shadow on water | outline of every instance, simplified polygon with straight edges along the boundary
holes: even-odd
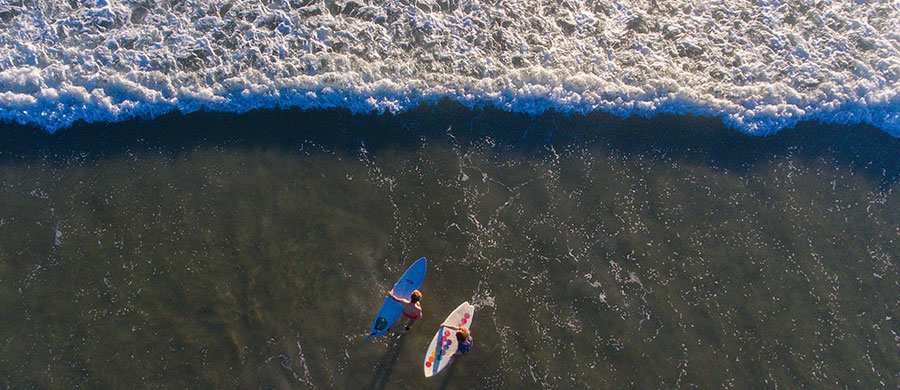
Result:
[[[619,153],[678,159],[739,171],[748,169],[758,162],[789,155],[810,161],[821,158],[833,159],[889,186],[900,178],[900,140],[874,127],[865,125],[845,126],[806,122],[766,137],[749,136],[729,128],[716,118],[664,114],[651,118],[633,117],[622,119],[606,113],[572,114],[549,112],[537,116],[507,112],[493,108],[473,109],[446,100],[434,105],[426,105],[398,114],[354,114],[342,109],[304,111],[299,109],[256,110],[241,114],[213,112],[173,113],[153,119],[135,119],[117,123],[78,124],[51,134],[33,127],[0,122],[0,163],[41,161],[53,163],[83,162],[148,150],[176,156],[200,148],[275,149],[298,151],[311,142],[328,148],[336,153],[353,154],[364,148],[367,153],[377,154],[385,150],[414,149],[425,140],[445,139],[451,130],[460,147],[466,148],[486,138],[499,141],[500,147],[535,154],[547,153],[549,145],[557,149],[572,147],[603,147]]]
[[[442,379],[440,389],[446,389],[450,388],[449,385],[455,373],[457,364],[450,364],[450,367],[445,370],[444,374],[444,378]]]
[[[0,163],[41,160],[63,163],[109,157],[146,150],[159,151],[175,155],[206,147],[247,149],[272,148],[296,151],[311,142],[341,153],[357,153],[362,146],[369,153],[415,147],[425,139],[443,139],[450,129],[463,149],[475,141],[490,138],[500,142],[501,147],[531,153],[545,153],[548,147],[599,145],[624,154],[634,153],[695,161],[735,170],[745,169],[759,161],[789,155],[805,159],[831,158],[845,165],[855,165],[862,172],[888,185],[900,178],[900,140],[874,127],[865,125],[845,126],[806,122],[766,137],[749,136],[729,128],[716,118],[664,114],[651,118],[633,117],[622,119],[606,113],[568,114],[549,112],[537,116],[508,112],[492,108],[472,109],[446,100],[434,105],[426,105],[398,114],[354,114],[342,109],[305,111],[298,109],[256,110],[241,114],[215,112],[175,113],[152,119],[136,119],[115,123],[80,123],[52,134],[30,126],[0,122]]]
[[[406,337],[393,335],[389,336],[395,338],[388,348],[388,349],[379,361],[372,379],[366,389],[371,390],[379,390],[386,389],[389,383],[391,375],[400,355]]]

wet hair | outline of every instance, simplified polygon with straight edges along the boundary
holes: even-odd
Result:
[[[456,333],[457,338],[460,343],[462,343],[466,341],[470,334],[469,330],[464,326],[460,326],[459,330]]]
[[[410,300],[411,303],[415,303],[421,300],[422,296],[422,294],[417,290],[416,290],[412,292],[412,294]]]

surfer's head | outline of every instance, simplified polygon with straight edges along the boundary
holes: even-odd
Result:
[[[418,290],[414,290],[412,293],[410,300],[411,303],[415,303],[421,300],[422,296],[422,295]]]
[[[462,343],[466,341],[470,334],[468,330],[465,326],[460,326],[457,332],[456,333],[457,338],[460,343]]]

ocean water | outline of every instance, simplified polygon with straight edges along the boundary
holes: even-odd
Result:
[[[894,0],[852,1],[667,1],[519,0],[515,1],[433,0],[135,1],[107,0],[2,0],[0,12],[0,118],[56,131],[78,121],[111,121],[204,109],[234,112],[273,107],[344,108],[357,112],[397,112],[446,98],[470,106],[489,106],[524,113],[601,111],[624,117],[632,115],[687,114],[717,117],[732,128],[751,134],[769,134],[807,120],[841,124],[869,124],[900,137],[900,5]]]
[[[384,388],[896,389],[900,387],[900,7],[896,1],[693,2],[689,1],[54,1],[0,0],[0,388]],[[364,340],[387,289],[411,262],[425,255],[430,263],[423,287],[425,316],[408,332]],[[464,300],[476,305],[473,351],[433,379],[421,373],[426,348],[441,319]]]
[[[395,115],[355,115],[346,110],[306,111],[263,110],[239,114],[201,113],[78,127],[51,134],[28,127],[4,126],[0,138],[0,388],[361,388],[365,389],[446,388],[699,388],[894,389],[900,384],[900,141],[875,128],[804,124],[762,139],[732,131],[714,119],[662,116],[652,120],[547,113],[536,117],[445,102]],[[387,289],[411,262],[423,255],[430,260],[423,288],[424,317],[407,333],[392,332],[370,341],[364,340]],[[435,378],[426,379],[421,371],[426,347],[442,319],[463,300],[476,304],[473,350]]]

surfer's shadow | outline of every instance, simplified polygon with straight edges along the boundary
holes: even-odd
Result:
[[[375,373],[370,383],[366,388],[370,390],[378,390],[385,389],[389,382],[393,369],[397,362],[402,349],[402,346],[406,338],[401,334],[395,337],[391,337],[393,340],[389,344],[388,349],[380,360],[376,368]]]
[[[447,389],[453,377],[456,370],[457,365],[455,364],[451,364],[449,368],[446,369],[444,373],[444,377],[441,382],[440,389]]]

